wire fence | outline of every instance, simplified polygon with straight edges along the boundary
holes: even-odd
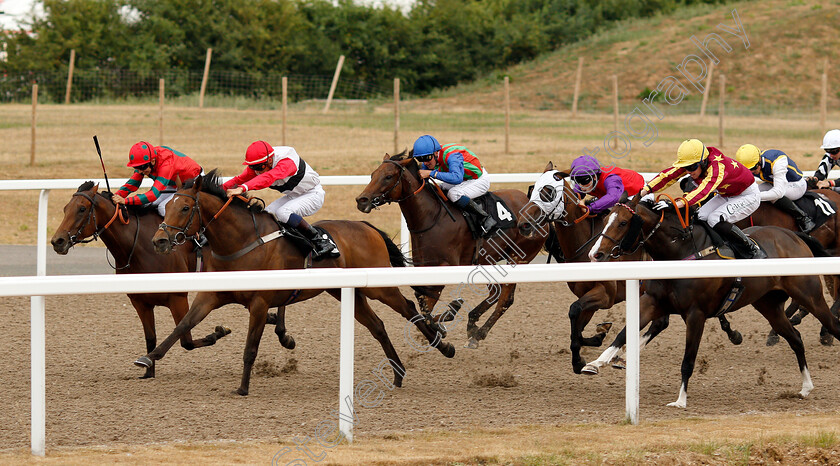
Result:
[[[136,71],[120,69],[98,69],[94,70],[75,70],[72,79],[70,102],[78,103],[150,100],[158,98],[160,78],[165,80],[166,99],[186,104],[193,100],[197,103],[204,72],[187,70],[147,71]],[[211,71],[208,76],[205,96],[242,97],[258,102],[267,100],[276,101],[282,98],[282,75],[238,72],[234,71]],[[25,103],[30,102],[33,82],[39,84],[39,100],[43,103],[64,103],[68,78],[67,71],[51,72],[26,72],[22,73],[0,72],[0,103]],[[333,76],[287,75],[287,94],[289,102],[327,98]],[[373,83],[355,80],[339,79],[334,94],[335,99],[369,99],[392,92],[391,88],[383,88]]]

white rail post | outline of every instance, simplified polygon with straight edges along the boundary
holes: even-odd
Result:
[[[626,287],[626,400],[626,419],[634,425],[638,424],[640,364],[639,312],[640,314],[639,280],[626,280]]]
[[[45,456],[45,426],[46,420],[45,397],[45,296],[31,296],[31,303],[31,451],[33,455]],[[47,209],[49,190],[42,190],[39,199],[38,226],[36,254],[36,276],[46,276],[46,238]]]
[[[400,236],[400,244],[401,250],[404,255],[408,255],[411,249],[410,240],[410,233],[404,215],[400,214],[401,219]]]
[[[339,389],[340,393],[339,406],[339,430],[350,444],[353,440],[353,421],[354,415],[352,411],[353,405],[354,367],[354,338],[355,306],[355,288],[341,288],[341,297],[340,338],[340,372]]]

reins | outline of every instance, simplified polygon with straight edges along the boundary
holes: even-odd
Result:
[[[84,192],[77,192],[72,195],[75,196],[79,196],[84,198],[89,201],[91,205],[86,222],[81,225],[75,234],[69,236],[71,246],[78,244],[85,244],[97,240],[106,229],[119,217],[121,222],[126,225],[129,223],[129,219],[124,218],[122,209],[118,206],[116,206],[114,215],[111,218],[104,226],[95,230],[89,239],[83,240],[78,239],[79,236],[84,236],[82,232],[92,221],[95,228],[97,224],[95,209],[95,194],[93,198]]]

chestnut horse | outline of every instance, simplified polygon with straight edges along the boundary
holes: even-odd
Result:
[[[600,262],[643,246],[653,260],[674,260],[702,256],[701,260],[712,260],[718,257],[714,252],[704,255],[714,244],[704,228],[692,227],[689,208],[683,212],[670,208],[658,212],[651,209],[651,202],[639,202],[638,194],[630,203],[617,205],[611,209],[606,226],[589,253],[590,259]],[[686,344],[681,369],[681,384],[678,400],[668,405],[685,408],[688,382],[693,370],[706,319],[718,314],[720,305],[731,291],[735,277],[698,279],[645,280],[645,291],[640,298],[640,329],[663,315],[679,314],[686,323]],[[822,293],[822,286],[818,276],[803,276],[743,277],[743,292],[728,310],[732,311],[750,305],[759,311],[777,333],[787,340],[796,355],[802,379],[801,397],[807,396],[813,388],[801,338],[784,313],[784,303],[790,297],[811,311],[834,336],[840,336],[840,321],[832,315]],[[749,227],[745,230],[772,258],[793,257],[813,257],[813,254],[828,255],[817,242],[805,235],[781,227]],[[624,343],[626,327],[610,347],[596,360],[586,366],[583,372],[594,374],[610,361]],[[642,343],[650,340],[643,337]]]
[[[454,204],[443,198],[435,189],[431,181],[424,181],[418,174],[419,165],[407,150],[393,156],[386,154],[381,164],[371,175],[371,181],[356,199],[358,209],[365,213],[383,204],[398,203],[411,233],[412,261],[415,266],[450,266],[480,264],[492,265],[503,259],[510,265],[530,262],[539,252],[545,241],[544,237],[525,237],[515,227],[503,230],[485,240],[474,238],[465,219]],[[466,347],[476,349],[495,323],[513,303],[516,284],[500,285],[492,282],[488,286],[490,292],[469,314],[467,333],[469,340]],[[493,192],[503,199],[515,220],[528,201],[527,195],[517,190],[502,190]],[[440,298],[444,286],[429,286],[427,294],[415,293],[427,322],[432,323],[431,312]],[[477,321],[495,302],[497,307],[481,328],[477,327]],[[457,299],[448,306],[457,312],[464,300]],[[455,317],[447,310],[445,320],[450,320]],[[485,244],[491,247],[481,247]]]
[[[64,217],[51,240],[55,252],[65,256],[74,245],[101,238],[115,260],[114,266],[117,274],[182,272],[194,272],[196,268],[196,253],[193,247],[184,247],[171,256],[161,257],[154,253],[151,243],[151,237],[155,233],[162,218],[154,211],[148,210],[141,214],[135,209],[129,210],[133,215],[125,219],[125,210],[118,210],[111,200],[111,192],[100,193],[92,181],[87,181],[81,185],[64,208]],[[127,295],[141,320],[145,336],[147,352],[156,348],[154,306],[164,306],[169,308],[175,323],[179,323],[189,309],[187,292],[177,293],[135,293]],[[229,329],[217,325],[215,332],[199,340],[193,340],[188,331],[180,339],[182,347],[188,350],[214,344],[216,340],[230,333]],[[154,378],[155,367],[152,363],[141,378]]]
[[[782,211],[769,202],[762,202],[757,210],[749,217],[735,224],[742,229],[751,226],[777,226],[795,231],[799,231],[794,219],[790,214]],[[809,233],[816,240],[833,256],[840,256],[840,217],[835,213],[824,223]],[[840,277],[828,275],[824,277],[828,291],[834,300],[831,310],[834,315],[838,317],[838,308],[840,308]],[[786,315],[790,318],[794,325],[798,325],[803,318],[808,312],[796,303],[792,302],[786,311]],[[830,189],[823,189],[813,191],[840,206],[840,194]],[[832,344],[833,338],[826,327],[822,327],[820,334],[820,343],[827,346]],[[776,344],[780,338],[772,329],[767,338],[767,345],[771,346]]]
[[[167,254],[184,238],[203,232],[213,252],[214,260],[208,262],[208,269],[215,271],[304,269],[308,254],[301,251],[284,231],[278,232],[278,224],[272,215],[266,212],[254,213],[242,198],[227,199],[216,170],[187,183],[177,191],[167,207],[166,217],[152,240],[157,252]],[[213,310],[230,303],[238,303],[247,307],[250,315],[249,326],[243,358],[244,366],[240,387],[235,391],[240,395],[248,395],[251,370],[256,358],[269,307],[284,306],[309,299],[325,291],[340,301],[340,289],[313,289],[309,290],[283,290],[198,292],[190,309],[173,333],[151,352],[134,362],[143,367],[163,357],[175,340],[195,326]],[[339,257],[315,261],[312,267],[325,268],[339,267],[344,268],[405,266],[405,260],[398,248],[384,233],[366,222],[350,221],[322,221],[315,224],[328,232],[334,239],[341,253]],[[432,345],[447,357],[454,357],[455,348],[444,341],[419,318],[414,303],[405,298],[396,287],[355,289],[355,319],[367,328],[382,347],[392,366],[395,386],[401,387],[405,369],[387,334],[383,323],[368,304],[368,299],[375,299],[387,305],[415,324]]]

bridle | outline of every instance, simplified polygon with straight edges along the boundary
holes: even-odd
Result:
[[[186,233],[192,226],[193,222],[198,214],[198,230],[194,236],[200,237],[211,223],[219,217],[235,198],[248,202],[248,199],[240,195],[228,197],[227,201],[223,205],[215,215],[205,224],[203,224],[201,211],[199,203],[199,195],[201,191],[199,189],[195,196],[185,193],[176,192],[173,196],[181,196],[193,199],[194,203],[190,210],[190,215],[184,227],[180,227],[167,224],[163,221],[158,228],[165,232],[170,242],[175,246],[184,244],[190,236]],[[174,238],[169,231],[170,229],[176,231]],[[254,225],[256,230],[256,221],[254,218]]]
[[[94,231],[90,238],[86,239],[77,239],[85,236],[83,232],[91,223],[95,226],[97,225],[95,206],[96,194],[92,197],[84,192],[76,192],[72,196],[79,196],[84,198],[90,202],[90,209],[86,221],[82,224],[74,235],[69,235],[70,243],[71,247],[77,244],[83,244],[98,240],[102,233],[112,225],[118,217],[123,225],[129,224],[129,219],[125,218],[122,207],[115,204],[115,213],[105,225]],[[120,267],[113,264],[108,260],[109,265],[115,270],[121,270],[129,267],[132,258],[136,247],[140,229],[139,217],[136,222],[137,226],[132,247],[125,265]]]
[[[649,240],[662,226],[665,215],[664,208],[661,212],[660,218],[648,234],[645,235],[642,228],[642,222],[641,217],[633,208],[626,204],[622,203],[615,204],[624,208],[632,214],[631,221],[630,230],[634,230],[634,222],[637,226],[639,232],[632,236],[627,235],[619,241],[603,233],[599,235],[610,240],[615,244],[610,253],[610,257],[614,259],[624,255],[632,255]],[[693,228],[690,222],[690,207],[684,201],[684,213],[677,208],[675,208],[677,216],[682,228],[671,227],[680,231],[680,239],[685,239],[691,236],[693,242]],[[657,203],[664,196],[670,200],[672,206],[675,205],[675,199],[669,195],[665,194],[660,194],[656,199]]]
[[[377,196],[371,199],[371,205],[375,208],[385,204],[389,204],[394,202],[399,203],[404,201],[412,197],[420,192],[425,187],[425,183],[421,182],[420,187],[416,190],[405,196],[399,199],[391,199],[390,196],[391,192],[403,183],[404,179],[403,175],[407,169],[404,165],[394,160],[386,159],[381,163],[390,163],[396,165],[400,171],[393,185]]]

